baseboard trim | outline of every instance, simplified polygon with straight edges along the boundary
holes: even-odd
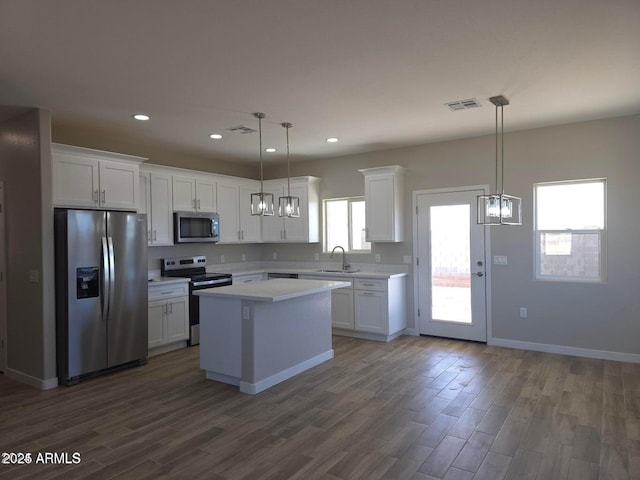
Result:
[[[59,387],[58,386],[58,378],[56,377],[51,378],[47,379],[41,379],[10,368],[6,368],[5,374],[7,377],[28,385],[41,390],[47,390]]]
[[[334,351],[332,349],[318,355],[277,373],[258,382],[251,383],[240,380],[240,392],[251,394],[256,394],[261,392],[296,375],[327,361],[334,357]]]
[[[401,330],[390,335],[379,334],[366,332],[338,329],[334,327],[332,330],[332,334],[340,336],[344,336],[361,339],[374,341],[385,342],[389,342],[402,335],[405,334],[405,329]]]
[[[208,380],[212,380],[236,386],[240,386],[240,379],[236,377],[231,376],[215,372],[206,371],[206,377]]]
[[[404,335],[415,336],[419,336],[419,333],[417,329],[415,328],[405,328],[403,333]]]
[[[148,350],[148,357],[151,357],[162,354],[181,349],[187,348],[187,344],[186,340],[184,341],[179,341],[174,343],[153,348]]]
[[[640,363],[640,354],[635,354],[589,349],[574,347],[521,341],[497,338],[493,338],[488,341],[488,345],[512,348],[567,355],[632,363]]]

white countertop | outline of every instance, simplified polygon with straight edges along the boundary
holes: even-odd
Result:
[[[149,279],[148,284],[150,286],[164,285],[180,283],[188,283],[191,279],[184,277],[154,277],[153,279]]]
[[[207,297],[236,298],[236,299],[247,300],[271,302],[276,302],[312,294],[350,286],[351,283],[347,281],[338,281],[290,279],[273,279],[248,283],[200,290],[193,292],[196,295]]]
[[[386,272],[362,271],[352,272],[332,271],[320,271],[320,269],[288,268],[263,268],[257,269],[240,270],[238,271],[226,270],[226,273],[229,273],[233,276],[237,277],[245,275],[264,273],[279,273],[305,275],[311,275],[321,277],[333,277],[340,276],[358,278],[387,279],[406,276],[409,274],[402,272]],[[223,269],[209,266],[213,270],[222,271]]]

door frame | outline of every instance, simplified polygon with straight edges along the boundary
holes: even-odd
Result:
[[[433,189],[415,190],[412,193],[412,203],[413,219],[412,223],[413,235],[413,301],[414,327],[415,335],[420,336],[420,324],[418,312],[419,304],[419,291],[418,258],[419,246],[418,223],[418,196],[421,195],[464,192],[471,190],[482,190],[484,194],[488,194],[490,188],[488,184],[482,185],[471,185],[456,187],[450,187]],[[487,328],[487,345],[493,339],[492,328],[491,285],[492,274],[491,269],[492,262],[491,255],[490,228],[484,226],[485,258],[485,309]]]
[[[0,342],[3,342],[4,348],[0,348],[0,372],[6,373],[8,360],[8,338],[7,340],[8,333],[7,300],[6,281],[7,277],[6,258],[6,242],[5,219],[5,194],[4,181],[0,180],[0,271]]]

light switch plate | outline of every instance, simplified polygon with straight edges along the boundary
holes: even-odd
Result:
[[[496,255],[494,256],[493,257],[493,264],[496,265],[508,265],[508,256]]]
[[[379,254],[375,254],[375,261],[376,263],[380,263],[381,261],[381,255]]]
[[[319,261],[320,259],[320,254],[316,252],[314,255],[314,259],[315,261]]]
[[[272,258],[273,260],[277,260],[277,252],[273,252],[272,254]]]
[[[221,263],[225,263],[225,255],[221,255],[220,257],[220,261]]]
[[[243,261],[246,261],[246,254],[243,253],[241,257],[242,262]]]

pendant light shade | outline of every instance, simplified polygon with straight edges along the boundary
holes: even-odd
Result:
[[[274,216],[274,199],[273,194],[265,192],[264,191],[263,183],[264,181],[263,177],[262,138],[261,120],[267,116],[263,113],[253,113],[254,117],[258,118],[259,124],[259,145],[260,167],[260,192],[251,194],[251,215],[270,216]]]
[[[288,169],[287,186],[287,195],[279,197],[279,217],[299,218],[300,214],[300,206],[299,197],[291,196],[290,185],[290,155],[289,134],[289,130],[293,125],[290,123],[283,123],[280,125],[286,129],[287,155],[287,165]]]
[[[505,194],[504,191],[504,123],[503,106],[509,105],[509,101],[502,95],[489,98],[489,100],[495,105],[495,115],[496,131],[495,135],[496,147],[495,177],[496,193],[485,195],[481,195],[477,197],[477,223],[485,225],[522,225],[521,208],[521,198]],[[498,119],[500,111],[500,129]]]

